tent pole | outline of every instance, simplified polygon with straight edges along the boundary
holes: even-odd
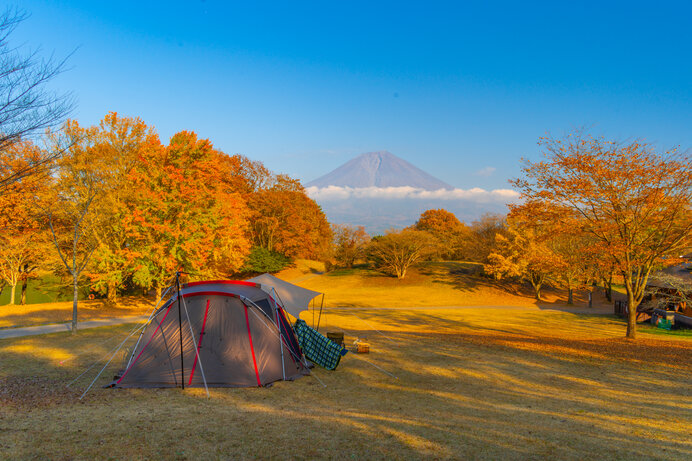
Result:
[[[203,368],[202,362],[199,356],[199,350],[198,343],[196,342],[194,333],[191,326],[191,322],[187,308],[185,303],[183,299],[183,305],[185,309],[189,328],[190,328],[191,336],[195,353],[196,359],[199,364],[201,373],[207,396],[209,399],[210,395],[206,379]],[[194,365],[191,372],[190,381],[190,386],[193,377],[192,373],[194,372]],[[203,337],[200,334],[200,343]],[[207,302],[209,303],[209,299]],[[183,384],[184,387],[184,381]]]
[[[324,298],[325,296],[323,292],[322,295],[320,309],[319,314],[316,331],[320,332],[319,331],[319,329],[322,312],[324,303]]]
[[[176,280],[177,296],[179,316],[179,328],[180,350],[181,372],[181,381],[182,389],[185,390],[184,379],[184,366],[182,332],[182,317],[181,310],[180,287],[179,279],[180,275],[180,271],[176,271]]]
[[[284,339],[280,334],[279,337],[283,342],[286,347],[293,356],[295,358],[302,364],[308,372],[310,376],[313,376],[323,387],[327,387],[309,368],[307,362],[304,357],[298,357],[291,349],[286,342],[285,337]],[[266,328],[271,329],[268,325],[258,314],[253,311],[255,310],[247,309],[251,312],[259,319]],[[263,312],[257,305],[247,298],[243,298],[248,300],[252,304],[259,310]]]
[[[173,287],[170,285],[157,301],[146,322],[145,321],[145,325],[147,325],[151,322],[152,318],[156,312],[160,302],[164,299],[169,290]],[[134,357],[135,352],[139,344],[144,333],[144,328],[142,330],[139,337],[134,347],[126,365],[125,369],[129,368],[130,364]]]
[[[272,292],[275,296],[271,298],[274,302],[274,309],[275,323],[279,332],[279,343],[281,352],[282,366],[282,372],[283,380],[286,381],[285,368],[284,357],[283,346],[282,339],[283,341],[282,330],[278,321],[278,316],[276,302],[276,292],[273,286],[272,288]]]

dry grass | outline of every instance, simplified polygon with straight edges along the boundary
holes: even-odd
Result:
[[[311,377],[262,389],[213,389],[209,400],[201,389],[129,390],[95,389],[81,402],[76,399],[88,380],[80,380],[75,391],[63,385],[111,347],[105,339],[128,330],[126,326],[86,330],[75,337],[63,334],[0,341],[0,451],[6,459],[244,459],[255,458],[308,459],[319,458],[342,459],[443,458],[472,459],[690,459],[692,455],[692,342],[688,339],[664,340],[644,333],[635,343],[623,339],[624,324],[612,318],[533,309],[348,309],[327,310],[328,329],[335,330],[337,325],[349,332],[348,342],[356,336],[369,339],[372,353],[364,356],[346,355],[336,372],[314,371],[327,386],[323,388]],[[366,360],[396,375],[396,380],[371,366]]]
[[[543,290],[541,303],[537,303],[529,287],[497,282],[491,279],[467,274],[462,271],[469,264],[450,262],[439,262],[435,263],[424,263],[412,268],[403,280],[385,276],[378,272],[364,269],[340,270],[320,276],[307,278],[297,283],[301,286],[324,293],[326,306],[408,307],[429,306],[545,306],[566,305],[566,291],[547,288]],[[597,290],[594,297],[595,307],[611,306],[602,295],[602,290]],[[576,292],[575,305],[584,307],[587,303],[586,292]]]
[[[62,302],[20,305],[8,305],[0,306],[0,328],[10,328],[14,327],[68,322],[72,320],[72,301]],[[125,317],[149,314],[153,306],[151,299],[140,297],[124,297],[119,299],[116,305],[112,306],[101,300],[95,300],[79,301],[78,308],[78,320],[93,320],[118,317]]]

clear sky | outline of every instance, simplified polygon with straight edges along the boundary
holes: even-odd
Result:
[[[508,177],[518,176],[520,157],[538,158],[537,138],[547,132],[557,135],[583,125],[596,133],[619,138],[643,138],[662,147],[692,148],[692,2],[430,2],[285,1],[275,3],[210,1],[156,2],[43,1],[23,0],[18,4],[31,15],[11,37],[12,43],[63,56],[74,50],[68,70],[51,84],[58,89],[72,91],[78,103],[72,115],[83,124],[96,124],[108,110],[139,117],[156,128],[165,142],[177,130],[193,130],[227,153],[240,153],[263,162],[271,169],[309,182],[360,153],[386,149],[456,187],[504,188]]]

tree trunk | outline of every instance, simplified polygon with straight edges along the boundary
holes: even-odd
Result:
[[[534,289],[535,298],[538,302],[539,301],[541,300],[540,295],[541,287],[542,283],[540,283],[534,282],[532,279],[532,282],[531,282]]]
[[[78,299],[78,275],[73,275],[73,304],[72,327],[72,334],[77,334],[77,321]]]
[[[10,288],[10,298],[9,303],[10,305],[14,305],[15,303],[15,289],[17,284],[16,282],[14,284],[10,284],[9,286]]]
[[[115,281],[109,281],[107,285],[107,302],[114,305],[117,299],[117,286]]]
[[[636,339],[636,330],[637,306],[634,301],[634,297],[632,293],[628,291],[627,295],[628,309],[628,319],[626,337],[630,339]]]
[[[606,298],[608,302],[612,302],[612,282],[613,276],[611,273],[609,277],[607,280],[604,276],[602,280],[603,281],[603,285]]]
[[[573,305],[573,291],[572,287],[568,287],[568,297],[567,304],[569,305]]]
[[[21,298],[20,303],[21,305],[25,305],[26,303],[26,295],[28,284],[28,280],[25,278],[22,283]]]
[[[161,296],[161,287],[158,285],[156,285],[154,289],[155,291],[155,302],[158,302]]]

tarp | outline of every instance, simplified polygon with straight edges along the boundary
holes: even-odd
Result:
[[[259,283],[264,291],[272,296],[272,288],[275,290],[284,309],[297,319],[302,311],[308,310],[308,306],[311,300],[322,293],[303,288],[280,279],[270,274],[266,273],[247,280],[251,282]]]

